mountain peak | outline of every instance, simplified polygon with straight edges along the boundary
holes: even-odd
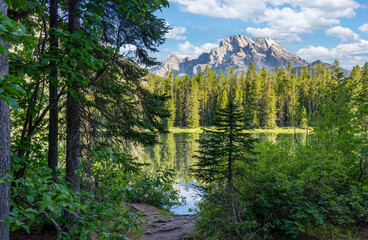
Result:
[[[235,35],[227,37],[220,41],[219,46],[214,48],[208,53],[203,53],[196,59],[187,58],[181,59],[174,55],[172,55],[153,71],[154,73],[162,76],[171,70],[179,74],[194,75],[205,69],[207,65],[210,67],[214,67],[218,73],[222,70],[226,73],[228,68],[233,68],[240,72],[248,70],[247,69],[251,62],[260,70],[262,67],[266,67],[267,70],[271,70],[276,67],[287,67],[289,61],[294,67],[307,66],[309,63],[287,50],[277,41],[267,37],[251,38],[241,35]]]
[[[275,40],[272,39],[268,37],[261,37],[254,39],[254,41],[259,42],[262,44],[265,44],[268,48],[272,46],[272,45],[283,46],[280,43]]]
[[[234,46],[237,45],[241,47],[243,47],[253,42],[254,41],[250,38],[246,36],[240,35],[232,35],[234,36],[227,37],[220,41],[219,47],[227,46],[230,45]]]

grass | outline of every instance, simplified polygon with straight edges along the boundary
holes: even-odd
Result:
[[[312,227],[308,229],[307,230],[309,236],[313,236],[317,239],[321,239],[342,240],[359,240],[359,228],[357,227],[352,227],[336,226],[329,224],[327,224],[323,226]]]
[[[172,133],[201,133],[203,132],[202,128],[182,128],[174,127],[169,129],[169,131]]]
[[[245,132],[254,133],[264,133],[283,134],[293,134],[294,132],[294,128],[292,127],[277,127],[272,129],[264,128],[258,128],[251,130],[245,130]],[[168,130],[172,133],[202,133],[204,129],[200,128],[183,128],[173,127],[175,128],[171,128]],[[296,128],[295,131],[297,133],[306,133],[308,129]],[[308,130],[309,134],[310,132],[311,134],[312,130],[310,127]],[[205,127],[208,129],[214,129],[214,127]]]
[[[294,132],[294,128],[292,127],[277,127],[272,129],[262,128],[257,128],[253,130],[247,131],[245,132],[258,133],[269,133],[286,134],[293,134]],[[307,129],[303,128],[295,128],[295,133],[306,133],[307,131]],[[308,132],[311,133],[312,131],[311,127],[310,129],[309,127]]]

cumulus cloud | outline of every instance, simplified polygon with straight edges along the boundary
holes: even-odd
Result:
[[[368,23],[365,24],[359,27],[359,30],[362,32],[368,33]]]
[[[331,51],[327,48],[320,46],[314,47],[316,46],[310,46],[301,49],[296,53],[303,58],[308,59],[306,60],[313,61],[319,59],[329,59],[333,58]]]
[[[287,39],[291,41],[300,42],[302,42],[302,40],[299,36],[299,35],[295,33],[278,31],[274,29],[266,28],[256,28],[248,27],[245,31],[255,37],[268,37],[278,39]]]
[[[362,66],[368,58],[368,40],[360,40],[356,42],[347,43],[343,43],[338,45],[334,48],[329,49],[321,46],[309,46],[305,48],[299,50],[297,53],[300,57],[304,58],[310,61],[314,61],[318,59],[324,60],[328,62],[333,62],[333,60],[337,59],[344,62],[343,67],[351,69],[354,65],[358,64]]]
[[[255,23],[262,23],[267,25],[267,27],[258,29],[247,29],[251,35],[257,36],[262,32],[270,34],[269,37],[291,41],[300,41],[299,34],[306,33],[310,33],[314,30],[319,29],[324,29],[340,23],[339,18],[351,18],[355,16],[355,9],[359,8],[360,4],[354,0],[259,0],[171,0],[178,3],[182,11],[190,12],[196,14],[219,18],[238,19],[245,21],[251,21]]]
[[[165,36],[165,38],[170,39],[180,40],[184,40],[187,38],[181,34],[183,34],[187,33],[186,32],[186,28],[184,27],[178,26],[180,27],[174,27],[170,30],[169,31]]]
[[[174,53],[179,57],[181,58],[188,57],[195,58],[199,56],[201,54],[205,52],[209,53],[211,49],[217,47],[218,45],[219,44],[207,43],[206,43],[198,47],[199,46],[195,46],[188,41],[183,42],[185,43],[179,44],[178,43],[179,52]]]
[[[120,52],[123,53],[127,53],[136,51],[137,47],[135,45],[129,44],[125,44],[120,48]]]
[[[332,36],[340,39],[345,43],[351,42],[355,42],[359,40],[359,35],[353,32],[351,29],[342,27],[340,26],[336,26],[326,30],[325,32],[327,36]]]

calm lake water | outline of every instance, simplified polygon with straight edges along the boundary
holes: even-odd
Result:
[[[154,147],[138,148],[136,153],[140,161],[150,163],[150,168],[157,170],[174,169],[176,176],[176,183],[173,187],[179,191],[181,196],[186,197],[186,204],[183,206],[172,207],[171,211],[176,214],[191,214],[192,210],[196,209],[195,204],[201,199],[197,185],[197,180],[191,177],[188,170],[196,160],[194,157],[199,146],[197,140],[201,137],[201,133],[171,133],[169,134],[161,135],[160,140],[161,144]],[[283,137],[288,137],[293,138],[293,134],[281,134],[259,133],[251,135],[261,140],[278,141]],[[297,138],[302,141],[303,137],[305,140],[305,134],[297,134]]]

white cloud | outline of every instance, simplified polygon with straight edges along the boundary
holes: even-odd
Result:
[[[330,28],[325,31],[327,36],[332,36],[340,39],[345,43],[351,42],[355,42],[359,40],[359,35],[353,32],[351,29],[342,27],[340,26],[336,26],[331,28]]]
[[[297,53],[297,55],[301,56],[301,57],[306,59],[310,61],[312,61],[320,59],[328,59],[333,58],[331,51],[327,48],[320,46],[314,47],[316,46],[309,46],[306,48],[300,49]]]
[[[184,27],[178,26],[180,27],[174,27],[170,30],[169,31],[165,36],[165,38],[170,39],[181,40],[185,40],[186,38],[187,37],[181,35],[186,33],[186,28]]]
[[[263,12],[266,5],[265,1],[250,0],[246,1],[236,0],[225,0],[221,1],[215,0],[171,0],[174,2],[178,2],[182,10],[192,13],[197,14],[220,18],[225,18],[247,20],[250,16],[251,18],[255,17]]]
[[[314,61],[318,59],[327,61],[328,62],[333,62],[333,60],[337,59],[344,63],[342,66],[346,68],[351,69],[354,65],[358,64],[363,66],[365,61],[367,61],[368,57],[368,40],[360,40],[359,41],[350,43],[343,43],[338,45],[334,48],[330,49],[320,46],[314,47],[316,46],[309,46],[305,48],[301,49],[297,52],[297,55],[310,61]]]
[[[120,49],[120,53],[125,53],[132,52],[136,51],[137,47],[135,45],[129,44],[124,44]]]
[[[359,29],[361,32],[368,33],[368,23],[365,24],[359,27]]]
[[[188,57],[195,58],[199,56],[201,54],[205,52],[209,53],[212,48],[218,47],[218,44],[208,43],[206,43],[198,47],[193,45],[188,41],[183,42],[185,43],[179,44],[178,43],[179,52],[174,53],[179,57],[181,58]]]
[[[264,23],[268,27],[257,29],[249,29],[249,32],[255,36],[259,36],[262,31],[269,34],[269,37],[292,41],[300,41],[299,33],[312,33],[313,30],[320,29],[324,29],[340,23],[339,18],[351,18],[355,16],[355,9],[362,6],[354,0],[261,0],[171,0],[178,3],[182,11],[185,11],[217,18],[238,19],[245,21],[251,21],[255,23]]]
[[[278,31],[274,29],[266,28],[256,28],[248,27],[245,31],[255,37],[268,37],[278,39],[285,39],[290,41],[301,42],[302,42],[302,39],[297,35],[299,34],[294,33]]]

